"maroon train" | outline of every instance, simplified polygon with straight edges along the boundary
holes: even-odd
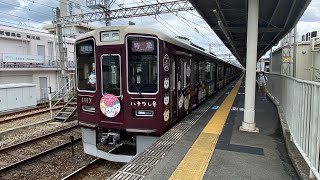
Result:
[[[85,153],[113,161],[127,162],[148,147],[169,128],[172,123],[180,119],[215,92],[223,87],[235,78],[242,72],[240,68],[225,62],[206,52],[200,47],[170,37],[156,30],[135,26],[112,26],[97,29],[78,38],[76,43],[78,114],[79,123],[82,128],[83,142]],[[132,152],[120,151],[121,147],[134,147]]]

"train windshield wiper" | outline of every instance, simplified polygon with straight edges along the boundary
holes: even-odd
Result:
[[[139,95],[141,95],[141,91],[139,87],[134,83],[130,82],[131,85],[138,91]]]

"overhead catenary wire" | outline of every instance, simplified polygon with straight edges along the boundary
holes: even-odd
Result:
[[[155,17],[155,21],[156,20],[166,28],[170,31],[177,36],[181,35],[181,33],[174,28],[162,18],[160,18],[162,17],[158,15],[159,18],[161,19],[172,28],[177,32],[178,32],[178,34],[174,32],[169,28],[162,23],[157,19]],[[134,0],[133,1],[137,3],[139,3]],[[142,4],[147,5],[143,2],[140,3],[144,3]]]

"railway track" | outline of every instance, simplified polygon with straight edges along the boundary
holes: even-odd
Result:
[[[7,147],[0,150],[0,175],[7,172],[18,168],[23,165],[27,164],[34,161],[39,158],[51,153],[57,150],[67,146],[71,144],[70,140],[70,136],[73,136],[75,142],[81,140],[81,133],[80,128],[76,126],[72,126],[72,127],[38,137],[25,142]]]
[[[62,179],[63,180],[69,180],[88,179],[105,179],[109,177],[123,166],[126,163],[113,162],[101,159],[102,158],[97,158],[95,159],[86,165],[78,169]]]
[[[39,107],[31,109],[22,110],[17,112],[14,112],[3,114],[0,115],[0,124],[4,124],[7,123],[24,118],[28,117],[33,116],[44,113],[49,112],[50,110],[48,106],[42,106],[44,107]],[[53,110],[56,110],[61,108],[62,106],[63,105],[55,107],[54,106]]]

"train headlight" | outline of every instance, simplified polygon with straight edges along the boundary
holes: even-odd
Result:
[[[153,116],[154,115],[154,111],[152,110],[135,110],[135,116]]]
[[[90,112],[94,113],[95,111],[95,107],[94,106],[84,105],[83,104],[82,109],[83,111]]]

